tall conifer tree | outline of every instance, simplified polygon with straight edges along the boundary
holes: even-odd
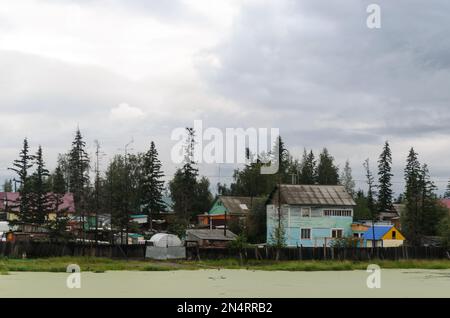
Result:
[[[10,221],[12,225],[19,224],[28,223],[32,223],[33,221],[31,205],[31,182],[30,177],[28,173],[29,169],[33,167],[33,161],[34,157],[30,154],[29,145],[26,137],[23,142],[23,146],[21,152],[20,150],[19,159],[14,160],[12,168],[7,168],[17,173],[18,177],[15,181],[19,183],[19,190],[20,197],[18,202],[15,202],[11,205],[18,209],[17,216],[17,220]]]
[[[315,184],[317,179],[316,172],[316,162],[313,151],[312,150],[308,153],[307,153],[305,148],[304,152],[301,165],[300,182],[302,184],[310,185]]]
[[[389,143],[386,141],[381,154],[378,161],[378,185],[379,189],[378,194],[378,207],[380,212],[393,211],[393,199],[392,184],[391,180],[393,175],[391,172],[392,160],[392,155]]]
[[[49,213],[52,212],[51,199],[49,192],[50,190],[48,186],[47,178],[49,177],[49,171],[46,169],[45,164],[43,157],[42,147],[39,146],[38,150],[35,156],[34,155],[35,160],[36,170],[31,177],[32,184],[31,202],[32,214],[34,219],[33,223],[42,225],[46,223],[48,220]]]
[[[337,185],[339,182],[339,173],[337,168],[334,163],[334,159],[328,152],[327,148],[324,148],[322,152],[319,157],[319,162],[317,168],[317,180],[318,184],[323,185]]]
[[[80,218],[81,224],[81,233],[84,239],[85,217],[87,202],[89,179],[89,170],[90,164],[88,155],[85,149],[87,147],[79,129],[77,129],[74,140],[72,143],[72,147],[69,153],[69,182],[70,192],[72,192],[74,196],[75,209]]]
[[[143,175],[141,188],[142,192],[142,203],[144,207],[144,211],[147,215],[148,219],[148,224],[152,227],[152,214],[163,212],[165,209],[165,205],[163,199],[164,182],[162,179],[164,176],[161,163],[158,157],[158,153],[154,143],[152,140],[149,150],[145,154],[143,158],[143,164],[142,171]]]

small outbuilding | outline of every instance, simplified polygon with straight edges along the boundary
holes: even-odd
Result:
[[[232,232],[228,230],[220,229],[190,229],[186,231],[186,241],[188,244],[191,243],[197,244],[198,246],[207,247],[211,246],[220,247],[224,247],[231,241],[235,240],[238,236]]]
[[[373,228],[372,226],[363,234],[364,244],[367,247],[373,247],[373,241],[375,241],[375,247],[395,247],[402,246],[404,242],[405,238],[399,230],[395,226],[391,225],[375,225]]]
[[[150,242],[151,242],[153,246],[160,247],[175,247],[182,246],[183,244],[181,240],[175,235],[166,233],[157,233],[151,237]]]
[[[152,236],[150,240],[151,244],[146,249],[146,258],[161,260],[174,259],[182,259],[186,258],[186,249],[183,245],[182,241],[175,235],[166,233],[159,233]]]

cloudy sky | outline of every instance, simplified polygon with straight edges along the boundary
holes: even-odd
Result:
[[[171,131],[177,127],[192,126],[195,119],[201,119],[207,127],[278,127],[293,155],[300,155],[304,147],[318,151],[326,145],[341,166],[349,158],[359,186],[364,187],[362,163],[367,156],[375,163],[384,140],[389,140],[393,148],[396,191],[402,189],[402,171],[408,148],[414,146],[419,153],[421,161],[429,163],[434,180],[442,189],[450,175],[450,19],[450,2],[444,0],[422,1],[391,1],[243,0],[172,0],[168,1],[110,0],[0,0],[0,180],[12,176],[6,169],[17,156],[23,138],[27,136],[33,148],[43,145],[49,168],[54,168],[56,154],[68,151],[77,124],[85,137],[91,153],[94,149],[94,140],[99,140],[105,153],[103,167],[112,154],[122,152],[125,144],[133,139],[133,151],[145,150],[151,140],[155,140],[169,177],[177,166],[170,161]],[[367,5],[374,2],[381,6],[381,29],[370,29],[366,27]],[[212,176],[219,175],[219,166],[203,166],[202,173]],[[222,166],[220,182],[230,181],[231,167]],[[215,184],[219,177],[210,179]]]

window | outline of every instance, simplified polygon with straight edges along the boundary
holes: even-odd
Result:
[[[301,231],[301,239],[311,239],[311,229],[307,228],[302,228]]]
[[[359,238],[359,233],[353,233],[353,237],[355,238]]]
[[[343,236],[343,230],[341,229],[332,229],[331,235],[332,233],[332,238],[342,238]]]
[[[311,208],[302,208],[301,211],[301,216],[304,217],[310,217],[311,215]]]
[[[352,210],[350,209],[325,209],[327,210],[323,210],[323,215],[326,216],[342,216],[351,217],[352,215]]]
[[[396,239],[396,231],[392,231],[392,239]]]

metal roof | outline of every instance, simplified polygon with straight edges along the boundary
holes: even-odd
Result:
[[[339,206],[354,206],[356,204],[350,194],[346,192],[345,187],[340,185],[293,185],[281,184],[281,193],[282,201],[291,205],[316,205]]]
[[[0,210],[5,210],[6,203],[12,211],[18,211],[19,207],[18,206],[20,202],[20,192],[0,192]],[[62,201],[58,208],[58,211],[66,211],[70,213],[74,213],[75,211],[74,197],[72,193],[65,193],[61,199]],[[54,193],[48,193],[51,197]]]
[[[218,201],[222,202],[223,206],[229,214],[237,214],[241,215],[243,214],[247,214],[250,210],[258,201],[262,201],[263,199],[256,197],[249,197],[227,196],[219,196]],[[225,210],[220,208],[215,205],[209,212],[210,216],[212,214],[216,215],[217,214],[224,214]]]
[[[188,238],[193,236],[199,239],[204,240],[215,240],[224,241],[233,240],[238,236],[232,232],[228,230],[226,230],[226,237],[224,234],[224,230],[222,229],[190,229],[186,231]]]
[[[380,240],[393,226],[394,225],[384,226],[379,226],[375,225],[374,230],[373,230],[371,226],[363,235],[363,238],[367,240],[374,240],[373,236],[374,238],[373,232],[375,232],[375,240]]]

